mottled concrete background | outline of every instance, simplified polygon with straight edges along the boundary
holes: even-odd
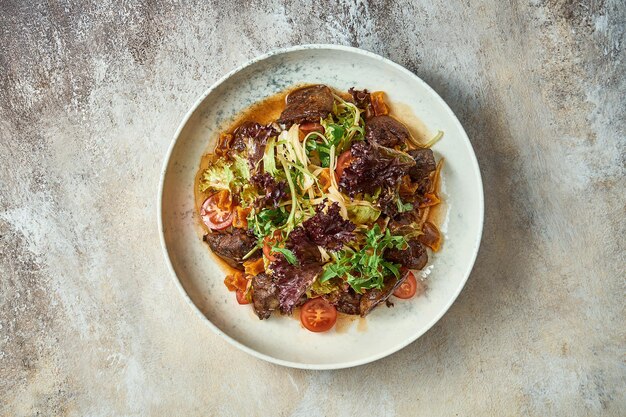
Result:
[[[160,3],[95,1],[43,2],[1,0],[0,15],[0,416],[214,415],[219,416],[454,416],[520,415],[547,416],[626,415],[625,246],[626,62],[625,51],[626,7],[622,1],[384,1],[354,4],[318,1]],[[393,356],[367,366],[335,372],[312,372],[288,369],[262,362],[238,351],[212,333],[182,300],[162,259],[156,224],[156,197],[160,167],[176,126],[197,97],[222,74],[264,51],[300,43],[336,43],[356,46],[384,55],[415,72],[438,91],[458,115],[473,143],[482,169],[486,195],[486,221],[482,247],[468,285],[447,315],[421,339]]]

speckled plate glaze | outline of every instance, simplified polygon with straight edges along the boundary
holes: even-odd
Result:
[[[259,358],[282,365],[310,369],[338,369],[369,363],[398,351],[421,336],[443,316],[461,291],[471,271],[479,246],[483,223],[483,193],[480,172],[472,147],[460,123],[445,102],[423,81],[405,68],[375,54],[350,47],[327,45],[306,45],[272,52],[255,59],[234,70],[213,85],[195,104],[182,121],[167,155],[162,173],[159,201],[159,226],[164,253],[182,293],[211,329],[235,346]],[[432,257],[426,270],[428,287],[425,296],[407,301],[397,300],[393,308],[379,307],[364,320],[340,324],[340,328],[319,335],[303,329],[298,319],[277,316],[265,321],[258,320],[250,306],[239,306],[233,294],[228,292],[223,283],[224,273],[215,262],[201,238],[202,232],[194,207],[194,179],[202,154],[213,149],[220,131],[248,106],[268,96],[298,83],[323,83],[343,91],[353,86],[386,92],[390,102],[404,105],[422,121],[428,136],[442,129],[446,136],[432,148],[438,157],[446,160],[442,176],[442,191],[447,203],[447,213],[441,226],[445,241],[442,251]]]

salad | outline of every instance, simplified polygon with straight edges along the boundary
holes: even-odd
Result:
[[[203,238],[213,252],[233,268],[223,282],[234,293],[239,304],[251,304],[259,319],[267,319],[273,314],[292,314],[297,307],[304,328],[316,332],[326,331],[334,326],[338,313],[365,316],[381,304],[391,305],[389,298],[407,299],[424,292],[426,286],[413,273],[427,266],[429,250],[438,251],[442,243],[441,233],[428,214],[441,202],[438,187],[443,159],[437,162],[430,147],[443,136],[441,131],[427,143],[417,142],[405,125],[391,114],[383,92],[351,89],[347,92],[338,92],[324,85],[310,85],[290,91],[283,100],[274,100],[274,108],[247,114],[265,115],[265,123],[244,120],[220,137],[213,153],[205,155],[197,179],[198,212],[207,232]]]

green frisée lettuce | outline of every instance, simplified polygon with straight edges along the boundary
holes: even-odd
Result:
[[[203,172],[200,182],[200,190],[204,192],[208,190],[215,191],[228,190],[232,192],[236,192],[241,191],[250,179],[250,173],[247,161],[243,157],[236,156],[232,162],[227,161],[222,158],[219,159]]]
[[[348,149],[349,149],[353,141],[359,141],[364,139],[365,131],[365,124],[361,115],[361,111],[352,103],[345,101],[340,97],[335,95],[335,104],[333,113],[336,123],[327,123],[327,137],[331,137],[336,141],[337,155]]]

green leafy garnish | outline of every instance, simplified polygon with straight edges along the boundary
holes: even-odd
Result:
[[[330,150],[331,146],[335,146],[339,142],[340,138],[336,140],[332,137],[330,141],[326,140],[320,142],[313,140],[307,141],[306,146],[307,153],[310,155],[315,150],[320,161],[320,166],[326,168],[330,166]],[[332,120],[332,116],[328,117]]]
[[[295,255],[292,251],[288,249],[275,246],[271,248],[271,251],[283,254],[285,258],[290,264],[294,265],[297,263],[297,259]]]
[[[275,148],[276,140],[274,137],[270,137],[267,142],[263,157],[263,161],[264,171],[275,177],[278,171],[276,167]]]
[[[392,235],[388,229],[383,233],[377,223],[372,229],[365,233],[365,245],[358,251],[348,248],[333,254],[334,262],[327,264],[320,278],[322,283],[336,277],[343,278],[356,292],[360,293],[366,289],[383,287],[385,278],[392,275],[399,279],[400,273],[400,265],[387,261],[383,257],[384,251],[389,248],[404,249],[407,244],[405,237]]]
[[[203,172],[200,182],[200,190],[203,191],[211,190],[215,191],[228,190],[234,193],[240,192],[248,182],[250,178],[250,173],[247,161],[243,157],[236,156],[232,162],[226,160],[222,158],[219,159]]]
[[[336,150],[336,155],[350,148],[352,142],[364,139],[364,122],[360,115],[360,110],[354,105],[336,97],[333,113],[326,118],[321,120],[321,124],[324,128],[324,135],[318,134],[312,135],[313,140],[307,141],[306,146],[306,150],[308,154],[316,150],[320,162],[320,166],[326,168],[330,166],[330,149],[334,146]]]
[[[414,206],[410,203],[403,203],[399,197],[397,199],[398,212],[401,213],[407,212],[413,210]]]
[[[283,207],[272,209],[266,209],[260,210],[257,214],[254,210],[249,214],[247,220],[249,229],[251,229],[255,235],[260,240],[269,235],[275,230],[283,226],[288,217],[289,213]]]

